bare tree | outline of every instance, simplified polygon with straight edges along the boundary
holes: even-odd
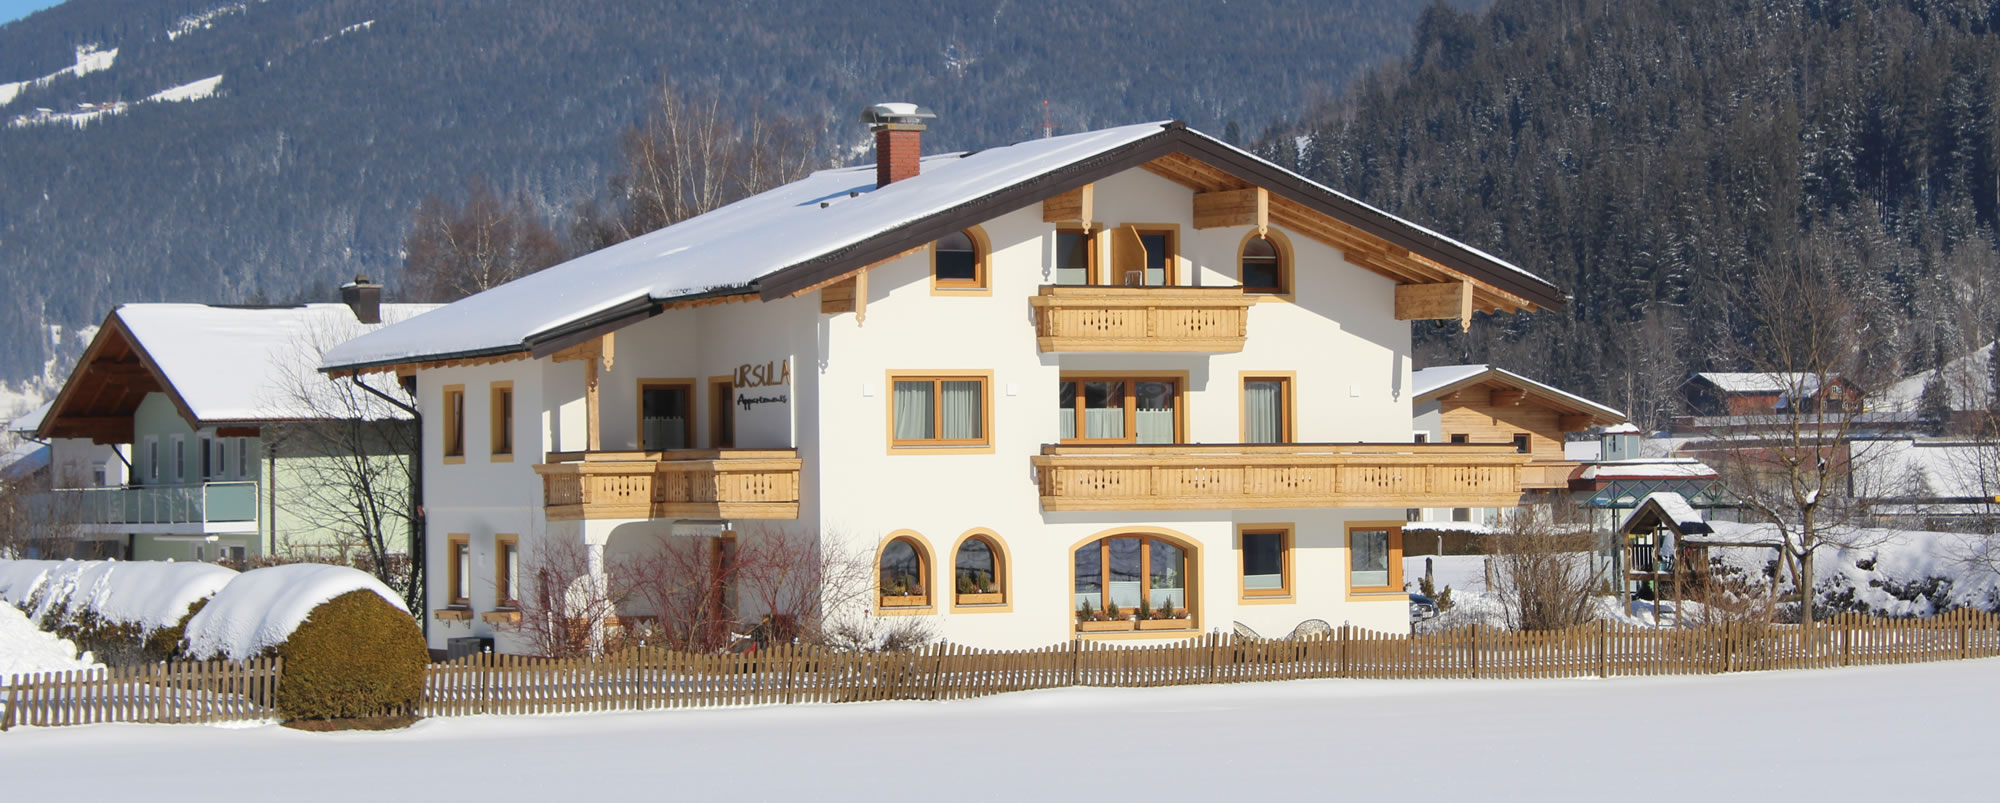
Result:
[[[1752,323],[1754,347],[1737,347],[1735,356],[1777,392],[1776,409],[1726,417],[1702,445],[1688,447],[1716,468],[1722,484],[1745,518],[1773,526],[1787,563],[1793,565],[1800,595],[1799,621],[1812,624],[1816,599],[1815,557],[1823,547],[1863,548],[1881,543],[1883,531],[1865,529],[1873,504],[1908,493],[1908,478],[1879,466],[1887,450],[1878,441],[1859,439],[1865,400],[1887,386],[1894,365],[1874,354],[1856,298],[1842,287],[1831,257],[1810,243],[1796,258],[1771,262],[1751,276],[1732,306]]]
[[[1493,567],[1493,586],[1488,589],[1500,599],[1509,626],[1521,630],[1559,630],[1589,622],[1595,618],[1595,594],[1601,578],[1591,559],[1596,540],[1586,521],[1571,504],[1528,504],[1514,509],[1494,532],[1482,538],[1482,547]]]
[[[463,206],[455,205],[434,194],[424,198],[415,212],[412,229],[404,240],[405,260],[402,280],[404,293],[414,300],[443,302],[462,298],[556,264],[563,256],[557,236],[522,193],[503,200],[482,176],[472,177]]]
[[[264,429],[267,448],[283,448],[289,456],[287,481],[276,487],[283,511],[298,521],[300,532],[273,532],[279,558],[342,563],[370,572],[404,598],[413,610],[422,610],[423,583],[409,554],[418,523],[411,499],[419,434],[412,412],[415,401],[394,381],[330,378],[316,371],[325,350],[362,334],[365,328],[352,317],[329,315],[314,320],[296,334],[281,384],[270,401],[287,421]],[[408,314],[385,310],[386,324]],[[275,531],[278,511],[271,511]]]
[[[605,637],[620,605],[631,595],[617,581],[628,574],[615,567],[605,567],[603,572],[594,572],[589,560],[589,548],[578,539],[541,537],[534,539],[523,555],[520,596],[516,601],[520,619],[511,629],[527,642],[528,648],[536,655],[553,658],[579,657],[599,654],[606,649]]]
[[[583,254],[641,235],[803,177],[826,164],[817,127],[803,118],[769,114],[755,104],[711,90],[692,94],[668,83],[656,90],[655,101],[646,121],[626,130],[621,137],[621,170],[611,178],[609,200],[579,203],[571,230],[574,251]]]

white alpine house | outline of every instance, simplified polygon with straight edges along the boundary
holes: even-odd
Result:
[[[1035,647],[1072,639],[1178,639],[1236,623],[1280,636],[1311,619],[1394,631],[1407,627],[1399,532],[1408,508],[1513,505],[1529,458],[1509,444],[1413,444],[1410,321],[1561,307],[1559,290],[1524,270],[1354,200],[1175,122],[1132,125],[965,153],[918,156],[927,110],[885,103],[864,115],[876,135],[877,167],[832,169],[481,293],[330,349],[321,369],[335,375],[394,372],[415,383],[423,425],[423,496],[431,647],[465,636],[495,637],[500,651],[525,651],[515,600],[535,592],[531,557],[552,544],[582,549],[601,575],[683,538],[707,538],[718,556],[760,538],[807,538],[828,552],[872,556],[878,581],[867,602],[829,616],[926,617],[950,641],[991,648]],[[729,593],[733,623],[756,623],[755,600]],[[618,610],[618,627],[656,613],[631,600]]]

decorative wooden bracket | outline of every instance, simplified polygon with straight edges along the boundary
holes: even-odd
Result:
[[[1043,206],[1044,223],[1088,223],[1093,220],[1094,208],[1094,184],[1087,184],[1076,189],[1045,199]]]
[[[1245,189],[1195,193],[1193,197],[1193,228],[1204,229],[1253,224],[1261,235],[1269,229],[1269,199],[1267,191],[1259,186]]]
[[[1400,284],[1395,287],[1395,320],[1459,320],[1462,330],[1468,328],[1473,310],[1473,288],[1469,279],[1453,282],[1421,284]]]
[[[867,284],[868,270],[863,269],[846,278],[821,288],[821,310],[823,314],[855,313],[857,325],[865,323],[868,288]]]

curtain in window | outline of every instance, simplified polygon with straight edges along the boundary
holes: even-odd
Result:
[[[454,596],[461,599],[469,598],[470,572],[470,558],[469,549],[463,545],[454,545],[457,567],[456,587],[454,591]]]
[[[1124,404],[1125,382],[1084,382],[1085,400],[1085,437],[1092,439],[1122,439],[1126,438]]]
[[[932,418],[933,404],[932,400],[933,384],[927,381],[897,381],[895,385],[895,399],[894,427],[896,440],[921,440],[934,438],[934,430]]]
[[[1283,414],[1282,383],[1275,381],[1251,381],[1245,383],[1244,399],[1245,439],[1246,443],[1281,443],[1283,435]]]
[[[942,438],[949,440],[965,440],[981,438],[983,425],[982,404],[982,383],[977,381],[943,381],[942,385],[943,399],[943,426]]]
[[[648,450],[668,450],[689,448],[686,436],[686,420],[680,417],[646,416],[642,422],[644,448]]]
[[[1357,587],[1386,586],[1389,582],[1389,533],[1384,530],[1358,530],[1351,533],[1350,542],[1351,564],[1351,584]]]

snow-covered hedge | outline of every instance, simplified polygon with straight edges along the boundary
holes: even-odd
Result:
[[[248,571],[227,585],[188,622],[183,649],[190,657],[243,659],[272,654],[284,659],[284,675],[275,704],[286,719],[345,719],[408,710],[420,699],[428,652],[420,629],[399,597],[371,575],[346,567],[295,564]]]
[[[92,561],[0,561],[0,599],[22,610],[42,628],[72,640],[110,663],[125,664],[155,661],[171,657],[180,641],[179,629],[192,607],[211,596],[238,575],[234,570],[206,563]]]
[[[188,623],[184,639],[185,654],[199,660],[218,658],[241,660],[261,655],[286,641],[318,606],[351,591],[370,591],[408,618],[408,609],[398,595],[370,574],[346,567],[315,564],[292,564],[252,570],[241,574],[217,593]]]

